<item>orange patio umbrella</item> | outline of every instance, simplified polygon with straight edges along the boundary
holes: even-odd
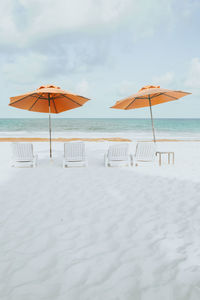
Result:
[[[42,86],[35,90],[36,91],[29,92],[20,96],[10,97],[10,101],[9,105],[14,107],[31,111],[39,112],[44,113],[49,113],[49,126],[50,148],[50,157],[52,157],[51,138],[51,113],[57,114],[67,110],[73,109],[81,106],[90,99],[77,95],[71,93],[67,91],[63,90],[56,86],[52,85],[48,85],[46,86]]]
[[[191,94],[191,93],[181,91],[177,91],[160,88],[160,86],[144,86],[135,94],[126,98],[116,102],[114,106],[111,107],[111,108],[127,110],[139,108],[144,107],[150,107],[150,111],[151,117],[152,127],[154,142],[156,142],[152,111],[152,106],[155,105],[167,102],[176,100],[184,96]]]

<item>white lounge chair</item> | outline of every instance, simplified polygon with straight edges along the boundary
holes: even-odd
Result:
[[[136,155],[132,156],[132,164],[137,166],[138,164],[138,162],[154,162],[156,153],[156,147],[155,143],[149,142],[139,142],[141,143],[137,143],[136,148],[135,154]]]
[[[87,162],[85,150],[85,146],[84,142],[67,142],[69,143],[64,143],[64,151],[63,168],[67,167],[86,166],[87,166]]]
[[[125,143],[121,144],[115,145],[110,146],[107,152],[104,157],[104,162],[106,167],[111,166],[125,166],[123,165],[130,166],[131,164],[131,157],[129,153],[129,144]]]
[[[29,143],[12,143],[12,157],[11,166],[14,167],[36,167],[37,163],[37,155],[34,155],[33,152],[33,144]]]

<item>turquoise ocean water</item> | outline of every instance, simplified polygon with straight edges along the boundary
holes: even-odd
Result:
[[[59,135],[65,135],[75,133],[85,133],[95,135],[95,133],[126,134],[124,135],[134,134],[138,136],[148,136],[151,132],[151,119],[141,119],[127,118],[122,119],[117,118],[95,119],[90,118],[76,119],[56,118],[52,117],[52,127],[54,134],[59,133]],[[200,119],[155,119],[154,122],[156,133],[159,136],[195,137],[200,139]],[[2,136],[11,135],[11,133],[19,135],[30,135],[40,136],[40,133],[48,132],[48,118],[38,119],[40,118],[35,119],[31,118],[21,119],[0,119],[0,135]]]

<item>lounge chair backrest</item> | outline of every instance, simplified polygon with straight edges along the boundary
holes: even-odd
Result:
[[[136,145],[136,151],[135,156],[136,160],[143,161],[153,161],[155,157],[156,152],[156,148],[155,143],[149,142],[141,142]]]
[[[29,143],[12,143],[12,154],[15,161],[29,161],[33,160],[33,144]]]
[[[81,161],[85,160],[85,146],[84,142],[67,142],[69,143],[64,143],[64,156],[66,160],[71,161]]]
[[[129,144],[125,143],[123,144],[121,144],[110,146],[108,150],[108,159],[111,160],[116,161],[120,161],[127,160],[129,153]]]

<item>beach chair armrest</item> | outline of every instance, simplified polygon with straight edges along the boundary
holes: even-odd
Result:
[[[134,163],[134,159],[136,157],[132,154],[130,154],[130,162],[132,167]]]
[[[105,153],[104,156],[104,164],[106,168],[108,165],[108,153]]]
[[[63,157],[63,168],[67,167],[66,166],[66,160],[64,155]]]
[[[33,158],[33,167],[36,167],[37,165],[38,159],[38,155],[36,153]]]
[[[11,157],[10,166],[13,167],[14,167],[15,162],[13,157]]]

